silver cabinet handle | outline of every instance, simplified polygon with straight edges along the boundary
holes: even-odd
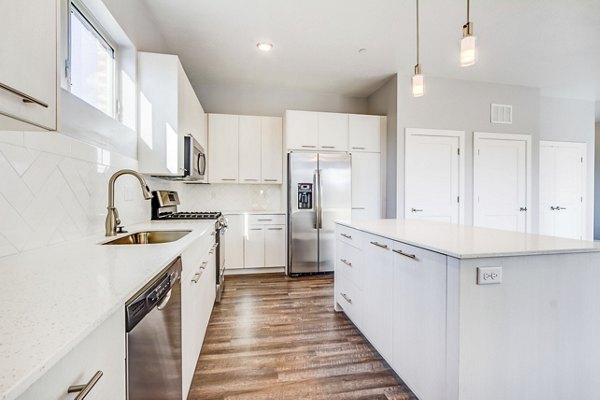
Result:
[[[278,228],[268,228],[268,230],[282,230],[284,229],[280,227]]]
[[[302,148],[316,148],[316,146],[312,145],[301,145]]]
[[[396,253],[412,259],[416,259],[416,255],[414,254],[412,254],[406,253],[401,250],[399,250],[393,249],[392,251]]]
[[[221,178],[221,181],[237,181],[237,179],[233,178]]]
[[[208,261],[204,261],[204,263],[203,261],[200,267],[200,271],[201,270],[205,269],[208,264]]]
[[[352,240],[352,236],[350,235],[344,234],[346,233],[341,233],[340,235],[348,239]]]
[[[268,218],[266,218],[260,219],[259,217],[258,221],[272,221],[272,219]]]
[[[264,229],[262,228],[249,228],[248,230],[256,231]]]
[[[421,212],[424,210],[420,209],[411,208],[411,212]]]
[[[520,207],[520,210],[518,211],[525,212],[528,210],[527,207]]]
[[[247,178],[245,178],[244,181],[248,181],[255,182],[259,181],[259,179]]]
[[[556,206],[552,207],[553,206],[549,207],[552,209],[550,210],[564,210],[567,208],[565,207]]]
[[[365,150],[365,147],[357,147],[353,146],[352,149],[361,150]]]
[[[340,259],[340,261],[350,267],[352,267],[352,263],[348,261],[345,259]]]
[[[70,393],[74,393],[79,392],[79,393],[74,400],[83,400],[90,392],[103,375],[103,371],[99,370],[93,376],[87,384],[83,385],[75,385],[69,386],[67,392]]]
[[[384,249],[388,249],[388,246],[374,241],[369,242],[371,243],[371,244]]]
[[[265,182],[277,182],[280,180],[276,179],[264,179]]]
[[[352,207],[353,210],[364,210],[367,208],[363,207]]]
[[[341,296],[349,303],[352,304],[352,300],[345,294],[346,293],[340,292]]]
[[[37,99],[7,85],[2,83],[0,83],[0,88],[13,94],[21,98],[23,103],[33,103],[45,108],[48,108],[48,104]]]
[[[337,147],[335,146],[320,146],[324,149],[334,149]]]
[[[209,254],[214,254],[215,249],[218,247],[218,244],[217,243],[213,244],[213,245],[209,251]]]
[[[194,277],[190,280],[194,283],[198,283],[198,282],[201,277],[203,272],[199,272],[194,275]]]

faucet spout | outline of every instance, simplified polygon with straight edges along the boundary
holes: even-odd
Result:
[[[108,204],[107,209],[108,211],[105,224],[105,236],[115,236],[116,234],[117,227],[121,222],[118,211],[114,203],[114,193],[115,183],[118,178],[123,175],[131,175],[137,178],[140,184],[144,198],[149,201],[153,196],[143,176],[134,170],[128,169],[124,169],[118,171],[111,176],[108,185]]]

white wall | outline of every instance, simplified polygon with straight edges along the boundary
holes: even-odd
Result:
[[[537,89],[518,86],[473,82],[429,77],[425,77],[425,96],[416,99],[411,95],[410,76],[398,76],[397,128],[398,136],[396,165],[398,177],[398,196],[396,206],[399,218],[403,218],[404,200],[404,133],[406,128],[421,128],[461,130],[466,132],[465,141],[466,149],[462,149],[466,157],[465,200],[466,224],[472,224],[473,218],[473,157],[473,132],[516,133],[531,134],[533,138],[533,205],[537,204],[539,124],[540,106],[539,93]],[[490,103],[513,104],[513,125],[491,124],[490,119]],[[537,229],[537,211],[533,212],[533,229]]]
[[[593,238],[594,226],[594,195],[595,123],[595,105],[593,101],[555,98],[549,97],[541,97],[540,106],[540,140],[576,142],[582,142],[587,144],[586,170],[587,171],[586,194],[585,200],[587,215],[586,231],[589,239]]]
[[[387,128],[385,150],[382,159],[385,174],[382,178],[385,196],[384,203],[384,216],[387,218],[396,218],[396,196],[397,190],[396,185],[397,179],[396,168],[397,136],[397,96],[398,82],[396,74],[381,87],[368,97],[367,102],[369,115],[387,115]]]
[[[333,94],[308,91],[272,88],[259,88],[210,84],[194,84],[194,89],[206,113],[223,113],[247,115],[274,116],[283,117],[285,109],[291,109],[313,111],[322,111],[352,113],[367,113],[367,100],[363,98],[354,98]]]

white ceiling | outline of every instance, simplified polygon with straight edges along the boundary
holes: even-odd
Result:
[[[415,59],[415,1],[407,0],[145,0],[171,51],[179,55],[193,85],[218,84],[296,88],[361,97],[369,95],[394,73],[411,74]],[[421,0],[421,61],[424,75],[540,87],[544,94],[577,98],[600,99],[600,0],[472,0],[471,14],[478,42],[479,62],[471,68],[462,68],[457,64],[462,25],[466,17],[466,0]],[[274,50],[267,54],[256,50],[256,42],[265,40],[274,43]],[[359,54],[359,48],[367,48],[367,53]]]

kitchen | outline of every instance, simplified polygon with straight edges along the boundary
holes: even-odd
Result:
[[[600,236],[600,212],[595,211],[599,174],[595,173],[600,96],[600,55],[595,47],[600,9],[593,3],[544,2],[492,4],[484,2],[332,2],[200,1],[38,0],[0,3],[3,63],[0,68],[0,265],[4,274],[0,317],[1,399],[247,398],[598,399],[598,297],[593,288],[599,251],[592,241]],[[477,57],[461,66],[461,41],[467,57],[476,40]],[[137,346],[150,340],[167,338],[172,347]],[[407,273],[416,259],[422,272]]]

